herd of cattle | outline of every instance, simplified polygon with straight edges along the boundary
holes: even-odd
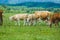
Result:
[[[47,26],[48,24],[51,28],[53,23],[54,24],[56,25],[54,26],[59,26],[60,16],[60,12],[56,12],[54,13],[47,11],[36,11],[32,14],[25,13],[17,14],[13,15],[9,17],[10,22],[11,21],[14,21],[15,23],[15,25],[20,25],[20,20],[23,20],[24,24],[22,25],[36,25],[37,21],[39,24],[41,21],[42,20],[47,23]],[[4,24],[3,23],[3,17],[2,19],[3,13],[2,15],[3,11],[0,10],[0,25]]]
[[[48,26],[49,25],[51,28],[53,23],[54,24],[55,24],[56,27],[59,23],[60,19],[60,13],[59,12],[55,13],[52,14],[51,12],[47,11],[36,11],[32,14],[25,13],[21,14],[17,14],[9,17],[9,18],[11,21],[15,21],[16,22],[15,25],[20,25],[20,20],[23,20],[24,21],[24,25],[36,25],[36,22],[39,22],[40,24],[41,20],[42,20],[46,22]]]
[[[9,19],[16,22],[16,24],[20,25],[20,20],[24,20],[24,25],[31,25],[31,24],[35,25],[36,23],[36,21],[40,21],[42,19],[43,20],[47,20],[49,15],[50,15],[50,12],[46,11],[37,11],[33,14],[30,14],[26,13],[13,15],[14,16],[9,17]]]

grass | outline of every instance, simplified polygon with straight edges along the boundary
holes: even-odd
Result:
[[[22,26],[22,22],[21,21],[21,26],[16,26],[15,27],[14,22],[11,22],[9,25],[10,20],[9,22],[8,17],[14,14],[15,13],[11,14],[13,13],[5,13],[4,16],[5,14],[3,26],[0,26],[0,40],[60,40],[60,28],[57,28],[53,26],[52,28],[49,28],[49,26],[47,26],[44,24],[42,24],[38,25],[38,24],[34,26]]]

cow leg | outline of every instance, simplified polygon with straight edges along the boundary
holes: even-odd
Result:
[[[24,25],[27,25],[27,22],[25,18],[24,21]]]
[[[26,25],[28,25],[27,18],[25,21]]]
[[[32,24],[32,19],[29,19],[28,17],[27,22],[29,26]]]
[[[42,21],[40,17],[37,21],[38,21],[39,25],[40,25],[41,22],[42,24]]]
[[[29,21],[29,26],[32,25],[32,20]]]
[[[25,18],[24,20],[24,26],[25,24]]]
[[[3,23],[3,21],[1,17],[0,18],[0,25],[4,24]]]
[[[47,26],[48,20],[47,19],[43,22],[46,23]]]
[[[58,21],[55,21],[55,26],[58,27],[59,25]]]
[[[29,21],[28,23],[29,27],[31,25],[31,21]]]
[[[15,22],[15,25],[18,25],[18,20],[13,21]]]
[[[29,26],[29,18],[27,18],[27,23]]]
[[[38,22],[41,23],[41,19],[39,17]]]
[[[20,19],[17,19],[16,21],[18,26],[20,26]]]
[[[15,21],[15,25],[17,25],[17,21]]]
[[[29,20],[31,19],[27,18],[26,19],[26,25],[30,24],[29,23]]]
[[[52,22],[50,25],[50,29],[52,26]]]
[[[19,27],[20,25],[20,21],[19,19],[17,23],[18,25]]]
[[[52,22],[48,21],[48,23],[47,23],[51,29],[52,25]]]
[[[32,21],[33,25],[36,25],[36,20],[34,20]]]

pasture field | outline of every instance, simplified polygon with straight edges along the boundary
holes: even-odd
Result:
[[[48,28],[50,27],[48,26],[44,23],[42,22],[39,26],[38,23],[34,26],[25,26],[21,25],[24,23],[22,21],[20,26],[14,25],[14,22],[9,21],[8,17],[9,19],[9,15],[10,16],[14,14],[15,13],[4,13],[5,17],[4,15],[3,20],[4,18],[3,22],[3,26],[0,26],[0,40],[60,40],[60,28],[58,28],[54,26],[52,28]]]

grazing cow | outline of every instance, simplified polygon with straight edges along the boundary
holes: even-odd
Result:
[[[1,9],[0,11],[0,24],[1,26],[3,24],[3,20],[2,15],[3,11]]]
[[[26,14],[17,14],[10,17],[8,18],[11,20],[16,22],[16,25],[20,25],[20,20],[24,20],[24,25],[28,23],[25,22],[27,22],[27,18],[28,14],[24,13]]]
[[[51,28],[53,23],[54,24],[56,25],[54,26],[58,26],[60,19],[60,13],[53,13],[55,14],[51,15],[50,20],[49,18],[48,24]]]
[[[51,14],[51,12],[47,11],[35,11],[35,12],[36,17],[40,18],[38,19],[40,23],[40,20],[47,21],[49,18]]]
[[[36,23],[37,18],[35,14],[28,14],[28,18],[27,19],[28,25],[32,25],[31,24],[35,25]]]

